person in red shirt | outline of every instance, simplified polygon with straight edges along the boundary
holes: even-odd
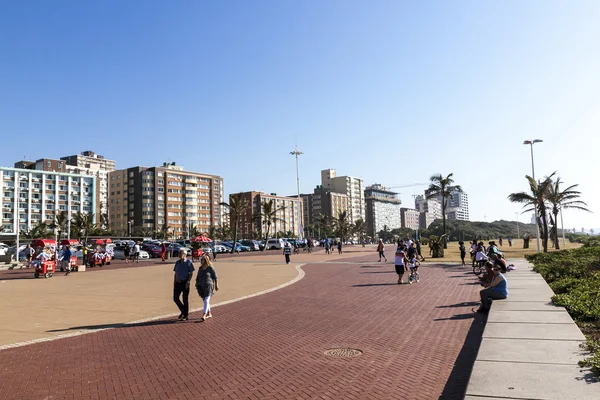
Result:
[[[166,260],[166,246],[164,242],[162,242],[161,245],[161,258],[164,263]]]

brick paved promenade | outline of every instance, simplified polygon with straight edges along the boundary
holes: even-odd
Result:
[[[462,399],[483,326],[481,320],[472,311],[479,287],[473,284],[473,275],[458,267],[425,265],[422,269],[422,282],[415,285],[396,285],[393,265],[373,262],[376,257],[372,254],[336,261],[303,266],[306,276],[297,283],[274,292],[215,308],[215,318],[200,323],[196,313],[189,322],[157,321],[0,351],[0,399],[387,399]],[[331,358],[323,352],[337,347],[359,349],[364,354],[351,358]]]

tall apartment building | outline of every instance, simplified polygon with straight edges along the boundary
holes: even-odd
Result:
[[[414,209],[404,208],[400,208],[401,222],[401,227],[410,229],[415,230],[419,229],[420,224],[419,222],[420,214],[418,210]]]
[[[79,213],[93,213],[96,208],[97,190],[95,176],[79,175],[64,172],[64,165],[59,166],[60,161],[45,159],[34,162],[19,162],[15,165],[30,166],[37,164],[42,169],[29,169],[0,167],[0,186],[2,190],[2,222],[3,234],[15,235],[17,231],[28,230],[40,222],[53,223],[56,211],[64,211],[71,214]]]
[[[447,218],[451,220],[458,220],[469,221],[469,211],[468,196],[466,192],[462,191],[457,191],[452,193],[448,199],[447,209],[446,210]]]
[[[436,198],[432,198],[428,199],[423,195],[419,195],[415,197],[415,209],[419,211],[420,215],[420,229],[424,229],[428,228],[435,219],[442,219],[442,209],[441,204]]]
[[[114,160],[110,160],[91,151],[85,151],[80,154],[63,157],[59,159],[66,162],[66,167],[68,172],[76,174],[94,175],[97,179],[97,197],[96,201],[97,207],[95,211],[98,223],[101,223],[103,228],[108,228],[108,226],[104,226],[102,215],[108,216],[108,176],[109,172],[114,171],[116,164]]]
[[[159,167],[144,167],[140,166],[109,172],[109,228],[121,235],[128,235],[138,227],[147,232],[161,231],[165,227],[169,227],[169,235],[177,238],[188,237],[190,226],[196,226],[201,231],[206,232],[211,225],[218,226],[222,224],[222,214],[220,204],[223,200],[223,180],[220,176],[187,171],[173,163],[165,163]]]
[[[232,194],[229,196],[239,195],[242,201],[246,202],[249,206],[245,213],[239,217],[238,224],[238,237],[245,238],[253,238],[255,232],[259,231],[263,234],[267,233],[265,222],[260,218],[261,212],[261,205],[263,201],[269,201],[273,200],[277,219],[270,228],[270,235],[275,236],[276,232],[286,232],[290,231],[297,235],[299,231],[299,215],[301,220],[303,220],[302,212],[304,200],[301,197],[299,205],[297,196],[291,197],[278,196],[275,194],[266,194],[261,192],[252,191]],[[230,218],[230,225],[233,223]]]
[[[398,197],[398,193],[389,190],[383,186],[378,184],[374,184],[365,189],[364,194],[366,205],[366,217],[367,231],[370,236],[375,237],[386,226],[389,230],[396,229],[401,227],[401,201]]]
[[[321,170],[321,184],[324,189],[328,189],[334,192],[344,194],[348,196],[349,205],[348,212],[349,210],[350,221],[353,223],[360,219],[365,220],[365,210],[364,183],[362,179],[356,177],[346,176],[337,176],[336,170],[332,169]]]
[[[349,198],[346,194],[338,193],[319,185],[314,190],[312,194],[301,194],[304,204],[304,223],[305,231],[307,226],[316,224],[322,214],[334,218],[344,211],[349,212],[350,205]]]

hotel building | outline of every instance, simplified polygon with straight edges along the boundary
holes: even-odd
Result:
[[[247,202],[248,207],[245,213],[239,216],[238,225],[238,237],[243,238],[250,239],[254,237],[256,232],[260,231],[262,235],[266,234],[266,223],[260,218],[261,212],[261,203],[273,200],[277,220],[272,223],[269,235],[275,238],[276,232],[285,232],[292,231],[296,237],[299,231],[298,218],[302,219],[303,201],[302,197],[298,205],[298,197],[292,197],[278,196],[274,193],[270,194],[254,191],[231,194],[230,197],[236,195],[241,196],[241,201]],[[230,227],[233,223],[230,217]]]
[[[89,175],[74,174],[66,172],[66,163],[56,160],[42,159],[35,162],[21,161],[14,165],[28,168],[14,168],[0,167],[0,188],[2,188],[2,235],[15,235],[18,231],[29,230],[40,222],[50,224],[54,221],[55,213],[62,211],[66,212],[70,215],[77,213],[93,213],[97,206],[97,194],[96,177]]]
[[[223,179],[219,176],[208,174],[186,171],[175,163],[165,163],[159,167],[144,167],[140,166],[109,172],[109,223],[110,229],[121,235],[130,235],[135,231],[142,231],[148,234],[168,228],[169,237],[188,238],[190,227],[195,226],[202,232],[206,232],[210,226],[221,226],[223,217],[220,204],[223,200]]]

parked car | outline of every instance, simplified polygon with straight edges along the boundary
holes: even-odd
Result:
[[[260,246],[258,242],[259,241],[251,240],[240,240],[239,243],[245,246],[248,246],[251,250],[252,251],[260,251]]]
[[[160,258],[162,255],[162,246],[158,245],[152,245],[154,246],[149,246],[146,250],[150,256],[150,257],[155,258]]]
[[[121,260],[125,260],[124,252],[123,249],[119,249],[115,248],[114,251],[114,257],[112,257],[116,260],[118,259]],[[144,250],[140,250],[139,257],[139,259],[149,259],[150,257],[149,253],[148,252]]]
[[[4,255],[8,252],[9,248],[9,246],[3,243],[0,243],[0,255]]]
[[[251,251],[251,248],[247,246],[245,246],[237,242],[236,245],[236,252],[247,252]],[[229,251],[230,251],[233,245],[232,246],[232,242],[222,242],[221,244],[227,247],[228,247]]]
[[[216,244],[215,246],[214,244],[214,249],[215,253],[224,253],[229,252],[231,248],[229,246],[229,248],[221,244]]]
[[[283,240],[284,239],[276,239],[272,238],[267,240],[266,247],[269,250],[282,250],[285,244]]]
[[[185,250],[187,255],[190,256],[192,255],[192,251],[188,248],[181,245],[177,243],[166,243],[166,247],[167,253],[168,253],[172,252],[173,255],[177,255],[181,249]]]

